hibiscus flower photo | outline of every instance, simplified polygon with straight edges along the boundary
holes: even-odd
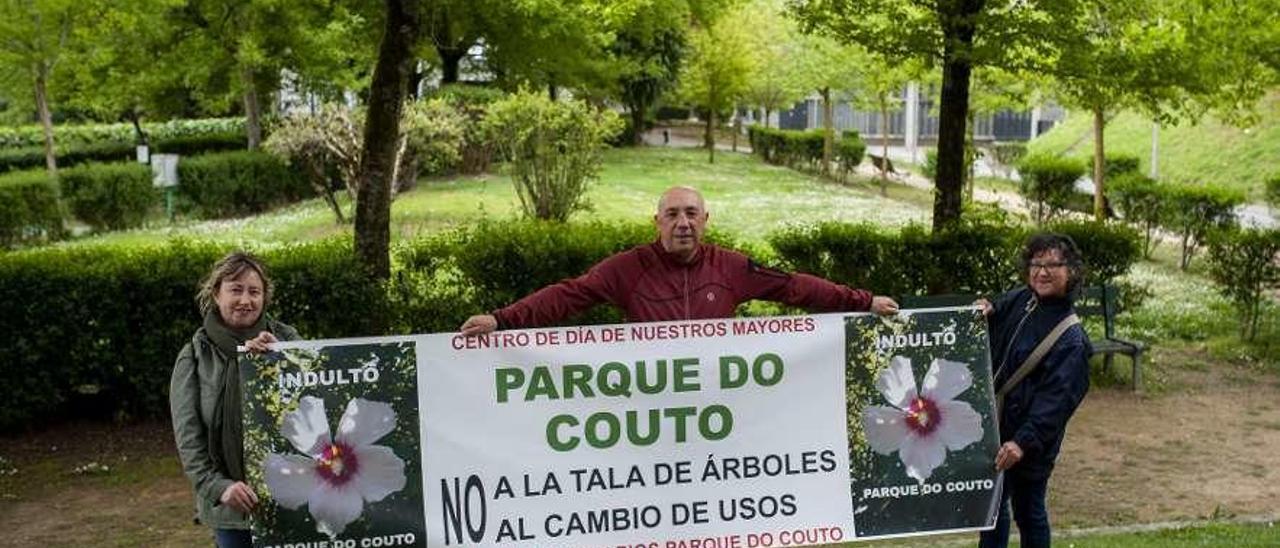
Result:
[[[873,451],[885,455],[897,453],[909,476],[922,484],[927,481],[935,469],[944,464],[948,450],[959,451],[983,439],[982,417],[969,404],[956,398],[972,386],[972,376],[966,363],[933,358],[918,391],[911,359],[895,355],[876,381],[876,387],[889,405],[872,405],[864,408],[862,420],[868,443]]]
[[[362,515],[365,504],[377,502],[406,486],[405,464],[390,448],[373,444],[395,429],[396,416],[388,404],[358,398],[350,400],[339,423],[337,435],[331,435],[323,400],[308,395],[300,400],[298,409],[286,415],[281,432],[301,454],[268,454],[263,465],[265,482],[272,497],[284,508],[297,509],[305,504],[316,523],[317,531],[333,537],[342,533],[346,526]]]

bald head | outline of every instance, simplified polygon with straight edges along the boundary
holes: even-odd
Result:
[[[674,200],[683,201],[690,199],[695,200],[699,209],[705,211],[705,202],[700,192],[696,189],[690,186],[673,186],[664,191],[658,200],[657,209],[657,213],[661,214],[666,207],[668,200]]]
[[[684,186],[676,186],[665,191],[659,199],[657,211],[654,218],[660,241],[666,251],[687,262],[696,257],[709,215],[705,208],[705,203],[701,194],[695,188]]]

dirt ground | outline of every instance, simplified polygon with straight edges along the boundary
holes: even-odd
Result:
[[[1121,386],[1095,386],[1072,422],[1051,488],[1050,511],[1057,527],[1084,527],[1280,513],[1280,375],[1243,366],[1212,362],[1201,349],[1190,347],[1156,350],[1149,375],[1152,388],[1140,396]],[[167,423],[152,422],[126,426],[74,423],[19,437],[0,438],[0,528],[10,546],[189,546],[210,544],[207,530],[191,523],[191,490],[179,468]]]

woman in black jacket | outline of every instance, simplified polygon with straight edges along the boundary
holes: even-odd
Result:
[[[995,303],[979,300],[990,325],[994,388],[998,396],[1001,445],[996,455],[995,467],[1004,472],[1003,497],[995,529],[981,533],[981,548],[1003,548],[1008,542],[1010,528],[1009,505],[1020,532],[1022,547],[1050,547],[1050,530],[1046,503],[1047,485],[1069,420],[1089,388],[1089,357],[1093,350],[1083,328],[1074,317],[1073,297],[1078,291],[1084,268],[1078,248],[1068,236],[1041,233],[1029,238],[1021,257],[1027,285],[996,298]],[[1027,365],[1037,346],[1056,330],[1057,337],[1034,365]]]

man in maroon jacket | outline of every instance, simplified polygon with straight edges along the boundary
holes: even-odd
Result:
[[[658,242],[639,246],[606,258],[580,277],[555,283],[490,314],[473,315],[459,328],[464,335],[479,335],[499,329],[541,327],[553,324],[605,301],[623,310],[628,322],[666,321],[732,317],[738,304],[753,299],[766,299],[816,312],[871,311],[884,316],[896,313],[899,307],[892,299],[834,283],[806,274],[781,272],[757,265],[742,254],[701,242],[709,217],[702,195],[694,188],[678,186],[665,191],[659,201],[655,221],[659,235]]]

